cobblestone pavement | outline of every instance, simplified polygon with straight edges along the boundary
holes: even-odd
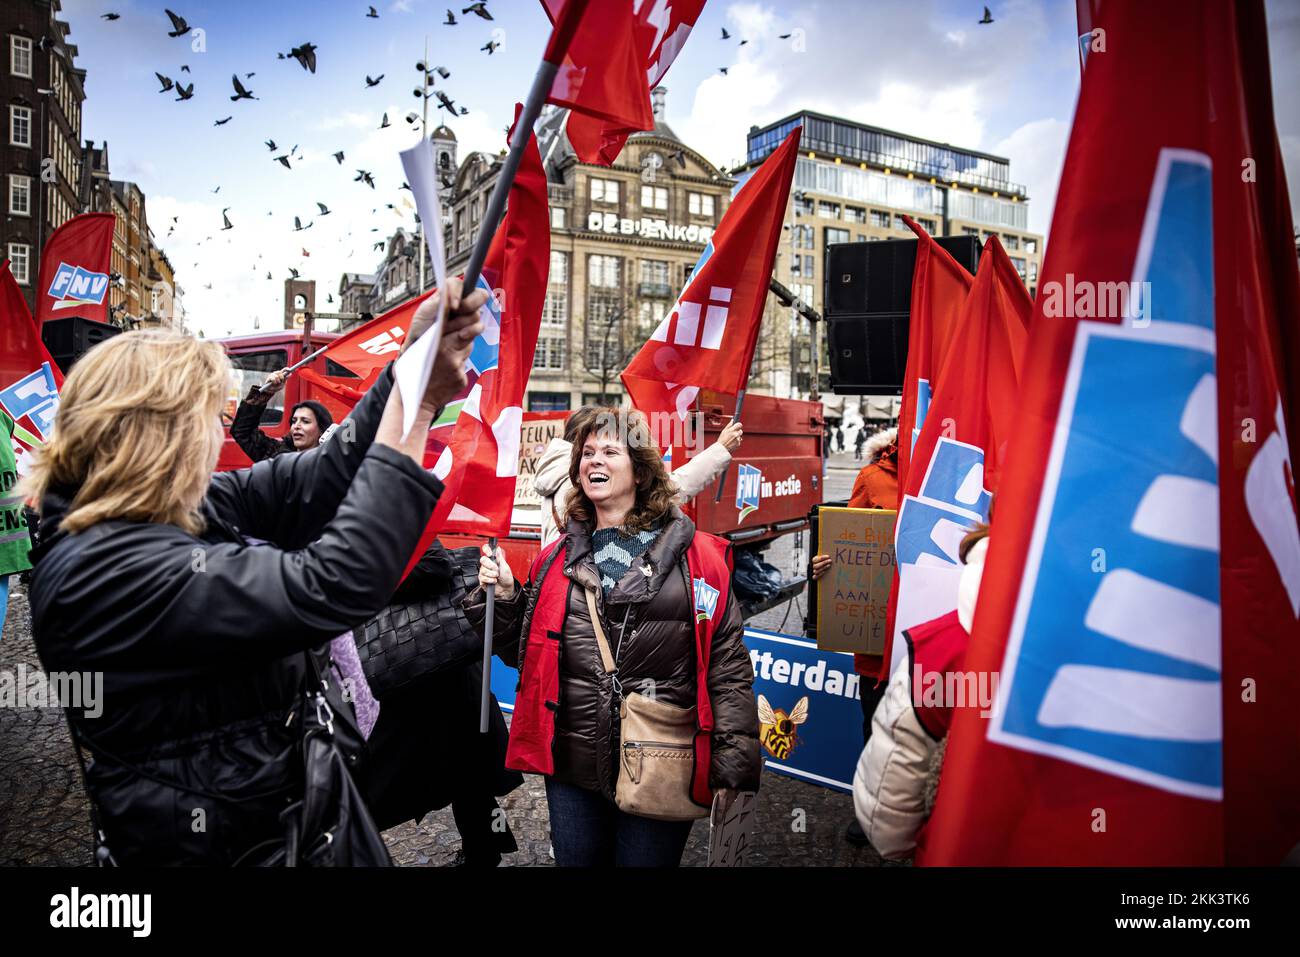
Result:
[[[0,707],[0,865],[88,865],[92,859],[87,804],[61,711],[54,709]],[[758,831],[749,858],[750,864],[772,866],[879,866],[883,863],[871,848],[854,848],[842,839],[844,830],[853,817],[851,796],[769,772],[764,777],[758,804]],[[550,865],[547,811],[542,778],[528,774],[524,786],[500,800],[520,849],[503,860],[504,865]],[[460,844],[450,808],[384,833],[396,863],[409,866],[437,866],[451,863]],[[38,667],[25,592],[15,579],[0,648],[0,670],[13,674],[21,663],[29,670]],[[756,627],[775,630],[800,633],[805,606],[802,595],[788,611],[785,605],[756,616],[749,623]],[[833,456],[827,479],[827,499],[847,498],[856,470],[851,454]],[[801,573],[808,553],[799,553],[790,535],[770,548],[764,557],[787,574]],[[707,821],[696,822],[684,856],[684,865],[701,867],[707,859]]]

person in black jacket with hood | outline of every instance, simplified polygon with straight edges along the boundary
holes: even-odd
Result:
[[[408,344],[432,323],[443,299],[451,307],[429,385],[413,428],[402,438],[402,403],[387,369],[357,406],[347,440],[262,462],[247,470],[212,475],[222,440],[220,413],[230,371],[220,345],[161,330],[126,333],[98,346],[81,359],[65,381],[54,435],[35,465],[28,489],[39,502],[43,525],[30,592],[35,643],[46,670],[103,673],[102,714],[68,709],[73,730],[88,752],[87,785],[107,847],[120,865],[233,864],[283,833],[279,813],[304,794],[297,714],[309,649],[317,649],[388,603],[443,487],[422,465],[426,432],[434,412],[464,385],[463,365],[480,324],[481,291],[463,298],[455,281],[416,312]],[[332,680],[329,693],[340,733],[351,713]]]

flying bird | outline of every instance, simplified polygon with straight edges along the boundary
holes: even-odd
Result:
[[[191,73],[191,71],[188,65],[182,65],[181,70],[182,72]]]
[[[491,14],[487,11],[485,2],[476,2],[471,4],[467,7],[462,9],[462,15],[472,12],[484,19],[489,21],[494,19]]]
[[[354,177],[354,181],[363,181],[369,185],[373,190],[375,187],[373,176],[369,171],[358,169],[358,175]]]
[[[158,79],[161,85],[161,89],[157,92],[166,92],[173,89],[174,83],[170,78],[156,72],[155,75]]]
[[[367,18],[378,18],[379,15],[374,6],[369,6],[368,11],[366,15]]]
[[[223,231],[232,229],[233,225],[229,220],[226,214],[229,208],[229,207],[222,209],[223,227],[222,226]]]
[[[331,211],[328,208],[324,203],[317,201],[317,205],[320,211],[320,215],[329,215]]]
[[[739,43],[738,45],[741,46],[746,45],[749,41],[746,39],[742,39]]]
[[[779,35],[779,38],[785,40],[785,39],[789,39],[792,35],[792,33],[789,33],[785,34]]]
[[[332,304],[334,303],[334,299],[332,295],[333,294],[328,294],[327,297],[327,304]]]
[[[235,94],[230,97],[231,101],[237,101],[241,99],[257,99],[253,96],[252,91],[245,88],[240,81],[237,75],[232,74],[232,82]]]
[[[268,270],[266,274],[266,279],[269,280],[273,279],[272,273]]]
[[[309,42],[292,49],[288,54],[277,54],[278,58],[282,59],[290,57],[298,61],[303,68],[314,74],[316,70],[316,53],[317,47]]]
[[[731,38],[731,34],[725,28],[721,28],[721,35],[720,39],[727,40]]]
[[[290,164],[288,155],[282,155],[280,156],[274,157],[275,161],[281,163],[287,170],[292,168]]]
[[[727,75],[728,73],[728,68],[724,67],[719,68],[719,70],[723,75]]]
[[[684,150],[679,150],[674,153],[672,158],[678,163],[679,167],[684,169],[686,166],[686,159]]]
[[[294,216],[294,231],[301,231],[310,228],[314,224],[310,223],[304,227],[301,223],[299,216]]]
[[[333,155],[339,165],[341,165],[345,159],[345,155],[343,151],[337,151]]]
[[[224,118],[215,121],[214,126],[219,126],[224,125],[229,122],[232,118],[232,116],[228,116]]]
[[[984,5],[983,12],[983,18],[977,22],[980,24],[989,24],[994,22],[988,7]]]
[[[454,115],[457,111],[454,103],[449,96],[441,91],[435,91],[435,94],[439,101],[442,109],[444,108]]]
[[[467,115],[469,111],[466,107],[461,106],[458,111],[458,115]]]
[[[372,78],[368,75],[366,75],[365,81],[368,88],[376,86],[381,82],[385,75],[386,74],[381,74],[376,78]]]
[[[257,74],[254,72],[249,72],[245,74],[245,79],[250,79]]]
[[[302,248],[302,257],[309,258],[311,254],[306,248]]]
[[[494,41],[490,41],[479,49],[481,50],[486,50],[491,56],[494,51],[499,45]]]
[[[386,111],[382,116],[382,120],[379,129],[389,128],[390,124]]]
[[[457,25],[458,22],[451,9],[446,9],[446,16],[447,18],[442,25]]]
[[[265,143],[269,150],[273,152],[277,149],[277,147],[274,140],[268,139]]]
[[[298,279],[300,275],[298,269],[290,267],[291,279]]]
[[[194,84],[192,83],[187,87],[180,85],[178,82],[175,87],[176,91],[178,94],[176,101],[181,101],[190,99],[193,95],[193,90]]]
[[[173,28],[167,35],[174,38],[189,34],[190,27],[184,18],[177,15],[169,9],[165,9],[166,15],[170,18]]]
[[[120,19],[120,14],[113,12],[101,14],[101,19],[108,21],[114,21]]]

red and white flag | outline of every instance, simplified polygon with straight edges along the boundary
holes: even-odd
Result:
[[[978,705],[956,708],[935,810],[919,858],[929,865],[1277,865],[1300,841],[1300,540],[1292,460],[1300,414],[1300,290],[1287,187],[1274,125],[1264,4],[1258,0],[1148,0],[1102,4],[1112,44],[1088,57],[1035,308],[1011,454],[1000,490],[965,670],[1000,676],[990,715]]]
[[[73,315],[103,322],[108,321],[112,241],[115,219],[112,213],[87,213],[72,218],[57,228],[46,243],[41,257],[39,282],[36,292],[36,319],[38,326],[49,320]]]
[[[654,120],[648,94],[661,80],[684,45],[704,5],[705,0],[599,0],[588,7],[554,83],[549,102],[572,109],[565,129],[571,144],[581,161],[610,167],[631,133],[653,128]],[[567,0],[541,0],[553,24],[559,21]]]
[[[900,503],[895,532],[896,569],[888,619],[891,625],[884,656],[886,678],[907,654],[903,631],[956,610],[961,567],[957,546],[971,526],[988,518],[991,498],[996,493],[1009,442],[1018,427],[1017,394],[1024,364],[1026,333],[1033,306],[1025,286],[995,235],[986,242],[975,278],[966,297],[939,376],[934,397],[914,447],[910,467],[900,487]]]
[[[909,315],[907,360],[899,418],[899,452],[898,475],[900,498],[905,487],[912,449],[924,424],[934,392],[934,385],[974,278],[921,227],[909,217],[903,216],[904,221],[918,236]]]
[[[15,422],[12,440],[19,474],[26,473],[29,453],[43,444],[52,434],[63,377],[46,350],[22,292],[12,274],[7,260],[0,264],[0,403]]]
[[[650,417],[662,448],[665,428],[672,416],[682,420],[701,389],[710,389],[733,395],[745,388],[762,317],[797,156],[801,128],[796,128],[751,176],[736,195],[693,270],[687,284],[670,311],[620,375],[633,405]]]
[[[324,355],[366,381],[397,357],[416,311],[420,304],[437,290],[431,290],[380,315],[333,341]]]

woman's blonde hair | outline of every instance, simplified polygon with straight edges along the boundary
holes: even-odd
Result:
[[[624,523],[624,528],[633,531],[648,530],[671,512],[676,494],[676,488],[665,469],[661,452],[651,437],[650,425],[644,414],[634,409],[606,407],[592,407],[582,410],[588,414],[580,422],[573,440],[569,474],[572,487],[567,500],[567,517],[592,526],[595,522],[595,507],[582,488],[579,473],[585,441],[592,435],[613,437],[626,446],[631,460],[636,491],[634,503]]]
[[[123,333],[93,348],[75,364],[62,387],[53,438],[39,451],[24,491],[39,507],[50,488],[66,489],[75,496],[60,527],[76,533],[105,520],[118,519],[173,524],[195,535],[205,526],[199,511],[222,440],[218,419],[230,382],[230,363],[220,344],[165,330],[145,330]]]

